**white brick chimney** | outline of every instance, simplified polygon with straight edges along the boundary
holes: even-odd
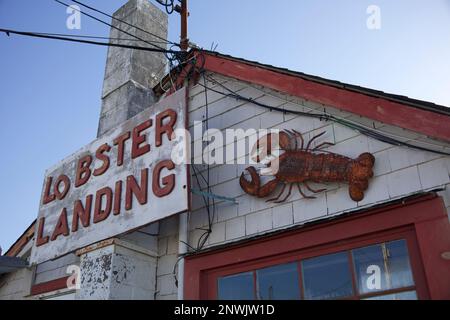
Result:
[[[165,73],[166,59],[163,53],[151,52],[139,50],[115,47],[109,47],[108,50],[102,94],[102,104],[97,137],[101,136],[110,129],[122,122],[132,117],[146,108],[152,105],[155,100],[152,89]],[[130,0],[114,13],[113,17],[117,18],[167,40],[168,16],[147,0]],[[156,41],[157,46],[167,49],[166,45],[158,38],[139,30],[119,21],[112,19],[112,25],[147,41]],[[110,38],[134,39],[133,37],[111,27]],[[130,45],[153,47],[149,44],[141,41],[109,40],[112,42]]]

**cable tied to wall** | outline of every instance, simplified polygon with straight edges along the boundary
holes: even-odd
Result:
[[[378,131],[366,127],[360,124],[354,123],[348,120],[340,118],[330,114],[325,113],[309,112],[285,109],[278,107],[270,106],[250,98],[245,97],[239,94],[220,83],[208,75],[204,75],[208,78],[208,80],[224,89],[227,92],[223,92],[206,86],[200,83],[197,83],[206,89],[219,94],[243,101],[251,103],[270,110],[293,114],[318,119],[321,121],[331,121],[342,125],[374,139],[396,146],[402,146],[423,151],[431,152],[442,155],[450,156],[449,152],[442,151],[428,148],[416,145],[394,138],[388,136]]]

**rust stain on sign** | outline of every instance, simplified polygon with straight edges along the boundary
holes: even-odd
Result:
[[[323,132],[315,136],[304,146],[305,142],[301,133],[294,130],[285,130],[277,134],[271,133],[257,141],[251,153],[259,152],[262,148],[268,156],[272,153],[273,143],[277,139],[279,148],[285,151],[279,157],[269,162],[268,167],[278,167],[273,173],[275,178],[262,185],[260,177],[255,167],[251,166],[246,169],[250,174],[251,181],[247,180],[243,172],[240,179],[241,188],[248,194],[261,198],[267,197],[274,192],[278,185],[282,184],[282,191],[275,197],[267,200],[277,203],[284,202],[290,196],[293,185],[297,186],[300,193],[306,199],[316,198],[310,195],[306,195],[302,189],[302,185],[312,193],[321,193],[327,189],[314,189],[307,183],[312,182],[322,183],[327,182],[344,182],[349,184],[349,194],[352,200],[361,201],[364,197],[364,191],[368,188],[369,180],[373,175],[373,169],[375,158],[371,153],[363,153],[355,159],[323,150],[322,147],[333,145],[329,142],[324,142],[311,149],[311,143],[326,132]],[[281,199],[284,192],[289,185],[288,193]],[[255,160],[260,163],[259,154]],[[297,146],[300,139],[301,145]]]

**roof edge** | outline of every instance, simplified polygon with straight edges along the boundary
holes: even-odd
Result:
[[[22,250],[29,241],[33,239],[35,229],[35,225],[37,220],[35,219],[23,233],[10,247],[3,256],[14,257],[16,257]]]
[[[239,80],[259,85],[293,96],[319,103],[390,125],[421,133],[431,138],[445,142],[450,142],[450,110],[443,106],[439,106],[426,102],[422,102],[423,109],[417,107],[417,100],[407,98],[399,99],[397,95],[395,100],[392,95],[382,93],[374,94],[375,90],[359,87],[350,89],[351,85],[337,85],[337,82],[306,78],[303,74],[276,68],[224,55],[218,53],[199,50],[192,50],[188,53],[190,58],[197,53],[202,55],[201,59],[196,59],[194,64],[186,64],[169,93],[183,85],[184,77],[190,73],[193,67],[199,68]],[[412,106],[414,100],[416,106]],[[414,112],[410,109],[414,107]]]
[[[199,52],[229,60],[239,62],[253,66],[301,78],[305,80],[334,87],[368,95],[411,106],[417,108],[450,116],[450,107],[423,100],[411,98],[406,96],[383,92],[383,91],[356,85],[346,83],[300,72],[274,66],[240,58],[235,57],[217,52],[213,51],[195,49]]]

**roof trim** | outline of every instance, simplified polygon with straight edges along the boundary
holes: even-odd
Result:
[[[208,51],[193,51],[200,52],[204,55],[204,59],[200,59],[204,69],[243,81],[249,82],[267,87],[287,94],[327,105],[381,122],[424,134],[430,137],[450,142],[450,109],[446,107],[427,102],[390,94],[366,88],[345,84],[338,82],[261,64]]]
[[[35,228],[36,218],[25,231],[16,241],[6,252],[4,255],[6,256],[13,257],[17,256],[19,254],[29,241],[33,239]]]
[[[202,50],[202,52],[215,56],[236,61],[240,61],[249,64],[254,65],[278,72],[288,74],[311,81],[332,86],[339,88],[362,93],[376,97],[379,97],[404,104],[414,107],[444,114],[450,116],[450,108],[445,106],[422,100],[410,98],[406,96],[388,93],[382,91],[360,86],[346,83],[308,74],[305,73],[284,68],[277,67],[270,65],[235,57],[217,52],[205,50]]]

